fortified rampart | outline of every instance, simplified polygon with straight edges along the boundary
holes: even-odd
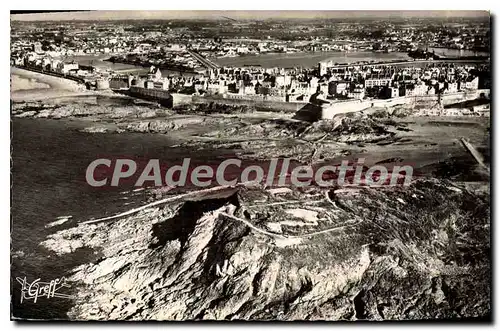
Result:
[[[173,105],[176,106],[184,104],[197,103],[205,103],[210,102],[221,103],[231,105],[240,105],[251,106],[259,109],[263,109],[273,111],[281,111],[295,113],[306,105],[308,102],[289,102],[266,99],[261,97],[263,96],[251,98],[234,98],[221,94],[217,95],[201,96],[184,94],[172,93],[173,101]]]
[[[408,96],[382,100],[356,100],[344,101],[323,105],[321,108],[321,119],[331,119],[338,114],[354,112],[373,107],[390,107],[398,105],[404,105],[427,106],[431,107],[435,105],[439,102],[439,95],[427,95],[423,96]],[[467,91],[440,95],[442,106],[466,100],[472,100],[478,98],[482,95],[488,99],[490,96],[490,89],[482,90]]]
[[[166,90],[154,89],[149,89],[135,86],[131,86],[127,92],[122,90],[119,92],[135,97],[157,102],[169,108],[185,104],[190,104],[195,103],[199,104],[212,102],[231,105],[241,105],[252,106],[258,109],[263,109],[273,111],[281,111],[295,113],[306,105],[308,102],[292,102],[278,101],[268,98],[262,98],[262,96],[254,96],[254,98],[241,98],[227,97],[227,95],[215,95],[201,96],[176,93],[170,93]]]
[[[193,96],[192,102],[199,103],[214,102],[227,104],[234,105],[241,105],[252,106],[258,109],[268,110],[273,111],[281,111],[293,113],[296,112],[305,106],[308,102],[291,102],[279,101],[269,98],[264,98],[261,96],[255,96],[252,98],[247,98],[245,95],[241,98],[236,98],[231,96],[225,95],[214,95],[210,96]],[[175,104],[175,97],[174,102]]]
[[[167,90],[155,89],[149,89],[136,86],[131,86],[128,92],[130,96],[136,97],[152,101],[155,101],[164,106],[170,108],[173,106],[173,98],[171,94]]]

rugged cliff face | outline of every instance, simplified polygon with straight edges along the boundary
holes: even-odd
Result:
[[[257,320],[355,320],[454,318],[490,318],[490,299],[489,190],[486,185],[471,186],[436,180],[417,180],[411,186],[387,189],[371,188],[324,190],[310,188],[306,191],[286,188],[237,187],[171,199],[168,203],[145,209],[127,217],[86,224],[60,231],[49,237],[42,245],[58,254],[69,254],[82,246],[96,250],[95,262],[77,267],[72,273],[71,280],[77,289],[75,305],[68,315],[73,319],[160,320],[234,319]]]

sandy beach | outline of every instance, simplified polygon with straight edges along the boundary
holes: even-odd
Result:
[[[23,90],[28,90],[39,89],[50,88],[50,85],[43,83],[41,83],[36,80],[32,78],[27,78],[17,75],[13,75],[11,75],[15,78],[11,80],[11,91],[13,92]]]
[[[16,101],[27,101],[42,100],[60,97],[83,95],[87,93],[84,86],[70,80],[42,74],[18,68],[11,67],[11,100]]]

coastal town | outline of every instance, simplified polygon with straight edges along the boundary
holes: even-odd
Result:
[[[149,24],[146,30],[143,26],[86,24],[75,29],[59,26],[44,29],[27,27],[15,32],[11,48],[11,64],[17,66],[50,74],[61,75],[85,84],[88,89],[122,91],[131,90],[135,96],[160,99],[174,99],[163,104],[172,105],[193,95],[203,97],[215,96],[231,103],[234,99],[264,102],[307,103],[317,100],[326,103],[348,100],[389,99],[403,97],[434,96],[489,89],[491,84],[489,58],[484,52],[489,46],[489,30],[484,22],[451,22],[447,25],[431,25],[405,20],[385,24],[369,21],[359,25],[321,21],[302,25],[288,32],[280,22],[265,22],[275,34],[257,40],[252,33],[254,25],[262,23],[232,21],[228,18],[222,18],[223,22],[214,24],[219,27],[229,23],[240,28],[237,40],[223,27],[214,38],[214,27],[203,21],[180,26],[177,22]],[[318,51],[345,54],[362,51],[377,53],[406,52],[408,59],[381,61],[369,60],[346,63],[325,59],[312,66],[296,66],[292,67],[249,65],[238,66],[218,64],[217,59],[228,57],[258,57],[264,54],[314,53]],[[78,55],[90,55],[96,57],[95,62],[127,64],[139,69],[116,70],[94,66],[92,59],[83,64],[78,61]],[[327,35],[315,36],[326,30],[331,31],[332,26],[341,27],[338,40]],[[455,49],[459,55],[440,56],[440,49]],[[473,55],[461,55],[465,49]]]
[[[416,18],[406,17],[392,18],[388,21],[365,18],[353,18],[302,20],[292,27],[279,18],[263,20],[238,20],[222,15],[209,20],[177,20],[173,21],[149,20],[138,22],[81,22],[69,21],[56,24],[49,22],[25,23],[21,24],[14,22],[13,26],[11,50],[15,51],[30,46],[33,41],[40,43],[39,49],[48,52],[53,56],[79,54],[125,54],[129,53],[144,54],[161,50],[179,51],[189,49],[201,52],[203,56],[212,57],[238,56],[248,54],[313,52],[314,51],[343,51],[370,50],[376,52],[408,52],[424,44],[432,48],[447,48],[477,52],[489,52],[491,33],[489,27],[489,21],[482,18],[448,18],[443,21],[430,18]]]

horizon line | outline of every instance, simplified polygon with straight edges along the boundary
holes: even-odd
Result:
[[[118,11],[60,11],[50,12],[20,13],[10,14],[11,21],[82,21],[105,20],[109,21],[118,20],[173,20],[192,19],[219,20],[225,18],[222,16],[232,16],[233,19],[246,20],[287,19],[328,19],[345,18],[349,19],[356,18],[438,18],[485,18],[490,17],[490,12],[485,10],[389,10],[333,10],[329,11],[313,10],[237,10],[171,10],[149,11],[120,10]]]

